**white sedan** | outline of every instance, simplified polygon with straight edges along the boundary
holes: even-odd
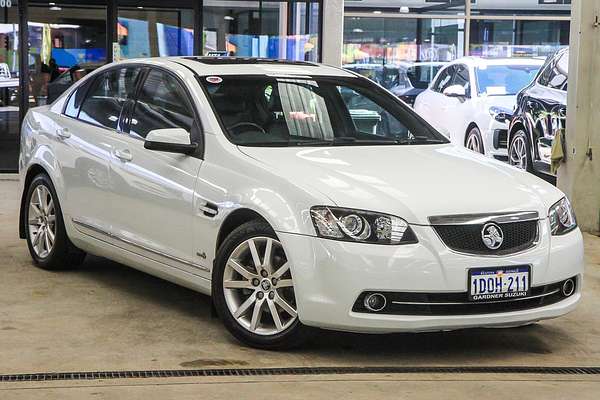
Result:
[[[574,309],[582,294],[583,240],[568,200],[558,189],[527,173],[454,146],[401,101],[371,81],[344,70],[309,63],[230,58],[169,58],[131,61],[108,65],[85,77],[50,105],[30,110],[23,122],[20,161],[22,192],[20,230],[36,266],[57,270],[81,263],[87,253],[102,256],[209,295],[226,328],[238,339],[252,346],[271,349],[294,346],[303,341],[314,327],[359,332],[433,331],[473,327],[515,326],[562,315]]]
[[[507,146],[508,127],[516,102],[516,94],[533,80],[544,61],[540,59],[524,58],[496,59],[492,58],[467,57],[453,61],[440,71],[427,90],[418,95],[414,107],[417,112],[451,140],[455,144],[503,161],[508,161]]]

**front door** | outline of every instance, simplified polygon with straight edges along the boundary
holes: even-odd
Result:
[[[150,69],[138,95],[136,102],[131,104],[128,133],[122,135],[115,147],[111,161],[111,181],[113,196],[110,206],[114,211],[113,234],[128,244],[130,250],[164,264],[197,274],[206,272],[207,267],[191,260],[198,259],[194,254],[193,221],[194,187],[202,162],[201,157],[144,149],[144,141],[149,132],[156,129],[182,128],[189,132],[193,141],[200,141],[199,129],[190,98],[181,81],[169,72],[158,69]]]

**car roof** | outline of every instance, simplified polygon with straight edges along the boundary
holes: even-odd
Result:
[[[311,62],[299,61],[278,60],[259,58],[231,57],[169,57],[158,59],[147,59],[146,62],[153,63],[160,61],[171,63],[178,64],[192,70],[199,75],[203,76],[212,75],[287,75],[310,76],[323,76],[356,77],[354,73],[339,68]]]
[[[484,57],[468,56],[452,61],[451,64],[466,64],[475,67],[479,66],[500,65],[543,65],[544,61],[545,60],[537,58],[529,57],[515,57],[511,58],[505,57]]]

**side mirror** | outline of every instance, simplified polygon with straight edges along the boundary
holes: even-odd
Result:
[[[443,94],[448,97],[466,97],[466,92],[464,87],[460,85],[452,85],[443,90]]]
[[[158,129],[150,131],[146,137],[144,145],[145,148],[151,150],[175,153],[186,154],[188,155],[194,153],[198,147],[198,143],[191,143],[190,137],[190,133],[181,128],[169,128],[167,129]]]

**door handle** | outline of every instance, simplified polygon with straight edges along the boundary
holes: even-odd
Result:
[[[114,152],[114,156],[120,160],[124,162],[132,161],[133,157],[131,151],[127,149],[122,149],[124,150],[115,150]]]
[[[57,136],[62,139],[65,139],[70,137],[71,135],[70,131],[66,128],[58,128],[56,131]]]

